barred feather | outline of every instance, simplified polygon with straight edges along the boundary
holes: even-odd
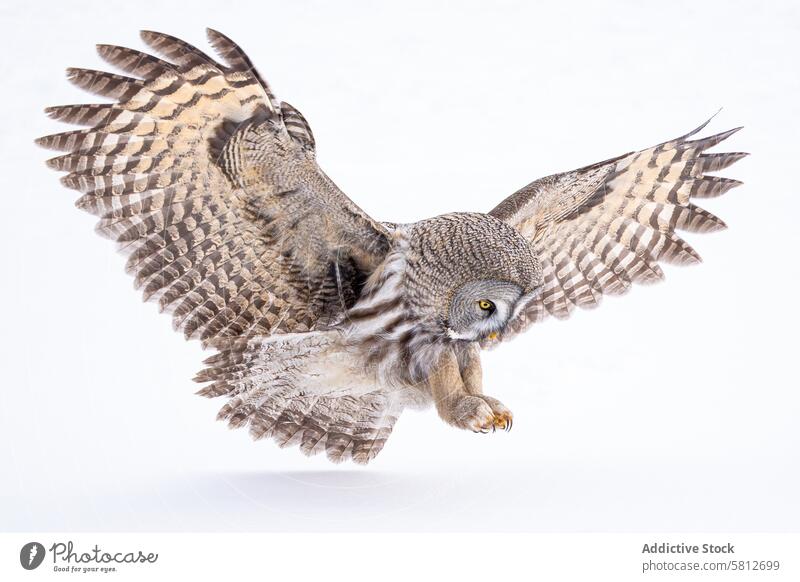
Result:
[[[95,126],[105,122],[113,110],[113,105],[109,104],[91,104],[89,105],[70,105],[50,107],[45,109],[45,113],[51,118],[56,120],[83,126]]]
[[[140,34],[141,39],[150,47],[169,61],[179,66],[182,70],[187,71],[196,66],[201,65],[207,65],[215,69],[220,73],[218,66],[211,58],[196,47],[188,43],[170,35],[153,31],[143,30]]]
[[[290,135],[297,140],[307,149],[313,151],[315,148],[315,140],[309,124],[300,112],[288,103],[282,101],[281,109],[286,127]]]
[[[278,114],[282,112],[281,102],[276,99],[269,86],[257,70],[247,55],[238,45],[225,35],[217,31],[211,29],[207,29],[207,34],[209,41],[212,46],[233,71],[237,71],[245,73],[256,79],[267,97],[267,105],[273,114]]]
[[[176,69],[174,65],[151,55],[136,50],[118,46],[100,44],[96,46],[99,56],[112,65],[127,73],[143,79],[148,80],[155,78],[168,71],[175,71]]]

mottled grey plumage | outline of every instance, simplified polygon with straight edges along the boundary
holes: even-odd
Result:
[[[530,244],[517,231],[500,220],[488,215],[476,213],[454,213],[421,221],[413,226],[406,259],[408,284],[405,297],[411,308],[418,312],[424,312],[434,302],[437,316],[446,321],[449,307],[456,292],[465,283],[479,279],[514,282],[526,292],[533,292],[541,283],[541,268]]]
[[[332,461],[368,462],[380,451],[404,407],[435,404],[442,419],[455,426],[481,432],[511,426],[512,414],[497,400],[482,393],[479,347],[509,336],[550,314],[564,318],[576,306],[595,306],[602,294],[624,292],[632,282],[649,282],[662,277],[657,261],[694,262],[699,256],[675,234],[675,228],[703,232],[723,227],[722,221],[691,203],[692,198],[717,196],[739,182],[705,174],[727,167],[745,154],[703,154],[731,133],[689,141],[702,127],[678,139],[571,172],[539,179],[505,200],[489,214],[455,213],[405,225],[375,222],[346,197],[316,164],[313,132],[300,111],[277,99],[244,52],[223,34],[209,30],[209,39],[224,65],[176,37],[147,31],[141,36],[163,59],[122,47],[99,45],[99,55],[131,77],[82,69],[69,69],[69,80],[113,103],[48,107],[51,118],[88,127],[39,139],[41,145],[66,152],[47,164],[66,173],[62,183],[83,193],[76,205],[99,216],[98,232],[119,242],[137,287],[172,315],[175,328],[217,350],[196,379],[207,384],[199,394],[229,398],[218,415],[233,427],[248,426],[253,438],[273,437],[282,447],[296,444],[309,455],[323,450]]]

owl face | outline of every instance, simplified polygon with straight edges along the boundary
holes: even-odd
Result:
[[[413,315],[421,319],[436,334],[453,340],[480,341],[503,329],[530,296],[541,284],[541,267],[529,243],[515,230],[490,216],[468,213],[455,213],[417,222],[408,234],[404,295],[405,302]]]
[[[507,323],[516,312],[525,291],[519,285],[510,282],[493,280],[480,280],[466,283],[459,288],[453,297],[446,322],[446,334],[451,339],[473,341],[480,341],[502,330]]]

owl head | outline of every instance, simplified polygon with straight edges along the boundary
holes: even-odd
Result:
[[[541,286],[542,270],[530,244],[518,231],[492,216],[472,213],[452,213],[414,224],[407,261],[406,280],[406,300],[415,312],[436,328],[436,332],[452,340],[478,341],[499,333]]]

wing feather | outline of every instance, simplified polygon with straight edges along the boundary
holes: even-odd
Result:
[[[338,295],[345,292],[350,303],[358,294],[360,282],[379,264],[388,248],[387,231],[352,203],[316,165],[312,130],[298,110],[277,100],[242,49],[218,31],[208,31],[209,39],[226,64],[220,64],[194,46],[167,34],[144,31],[141,38],[162,58],[124,47],[98,45],[99,56],[131,76],[86,69],[68,69],[68,79],[81,88],[110,99],[113,103],[51,107],[45,111],[54,119],[87,127],[37,139],[39,145],[65,153],[49,160],[48,166],[67,173],[61,183],[82,193],[76,205],[98,216],[97,232],[118,242],[128,257],[126,267],[145,296],[173,315],[173,325],[188,337],[208,341],[220,337],[306,331],[323,326],[349,305]],[[355,274],[344,286],[331,284],[335,271]]]
[[[633,283],[650,283],[664,278],[658,263],[691,264],[700,262],[700,255],[675,231],[711,232],[725,228],[725,223],[713,214],[695,205],[692,200],[717,197],[742,183],[738,180],[706,174],[727,168],[747,155],[741,152],[723,153],[704,152],[734,134],[738,128],[700,139],[689,140],[706,126],[708,121],[688,134],[645,150],[630,153],[576,170],[539,179],[504,200],[490,213],[515,227],[530,240],[541,261],[543,272],[543,288],[508,326],[507,338],[550,315],[565,319],[576,306],[592,307],[598,304],[603,294],[625,293]]]
[[[99,56],[108,63],[133,76],[147,80],[157,77],[167,71],[176,71],[176,66],[156,57],[137,50],[118,46],[99,44],[95,46]]]

